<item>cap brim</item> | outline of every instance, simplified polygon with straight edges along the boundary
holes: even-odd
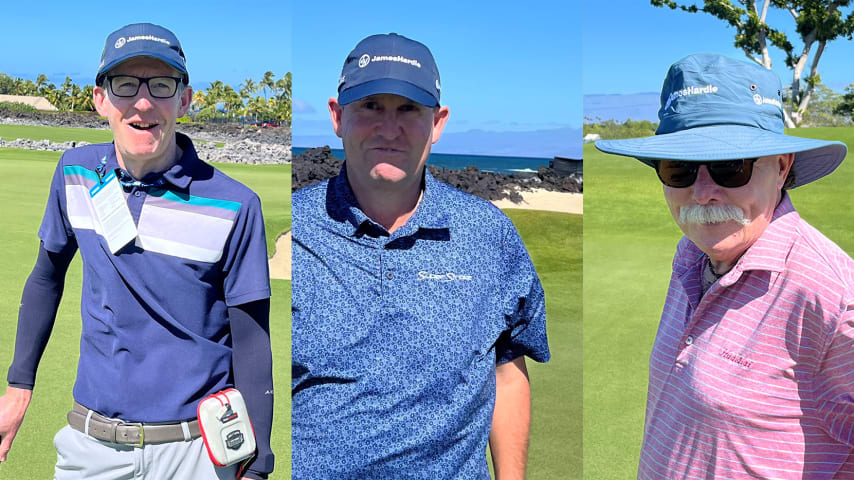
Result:
[[[719,125],[688,129],[672,133],[643,138],[615,140],[600,140],[595,143],[596,148],[606,153],[633,157],[653,167],[653,161],[659,159],[694,161],[732,160],[790,153],[795,153],[795,182],[792,188],[814,181],[834,171],[845,158],[848,149],[844,143],[789,136],[753,127],[737,125]]]
[[[428,107],[435,107],[439,105],[437,100],[432,95],[421,88],[410,83],[401,80],[384,78],[374,80],[360,84],[339,93],[338,100],[339,104],[344,105],[369,96],[379,94],[392,94],[402,96]]]

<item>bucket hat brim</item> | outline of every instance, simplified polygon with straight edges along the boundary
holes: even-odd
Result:
[[[795,178],[792,188],[811,182],[831,173],[839,166],[846,156],[847,148],[843,142],[819,140],[790,136],[754,127],[739,125],[713,125],[682,130],[677,132],[642,138],[614,140],[600,140],[595,143],[596,148],[606,153],[633,157],[650,166],[655,167],[654,160],[662,159],[688,161],[722,161],[792,153],[796,154],[793,166]]]

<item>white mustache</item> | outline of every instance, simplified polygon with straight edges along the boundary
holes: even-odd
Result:
[[[742,209],[736,206],[728,205],[692,205],[688,206],[680,207],[679,215],[680,223],[685,224],[697,223],[698,224],[706,224],[723,223],[729,221],[734,221],[742,225],[750,224],[750,220],[746,218]]]

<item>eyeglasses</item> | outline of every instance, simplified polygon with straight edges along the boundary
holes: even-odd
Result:
[[[713,181],[721,187],[730,188],[735,188],[743,186],[749,182],[752,175],[753,167],[758,158],[723,161],[709,161],[701,162],[670,160],[655,160],[655,167],[659,178],[664,185],[675,188],[685,188],[693,185],[696,180],[700,165],[705,165]]]
[[[177,90],[179,83],[182,79],[178,77],[160,76],[146,78],[128,75],[107,76],[112,94],[118,97],[133,97],[137,95],[141,84],[146,84],[151,96],[155,98],[170,98],[174,96]]]

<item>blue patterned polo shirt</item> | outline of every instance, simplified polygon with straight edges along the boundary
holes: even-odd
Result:
[[[57,166],[39,235],[46,250],[56,252],[78,247],[84,264],[81,307],[82,331],[77,376],[73,394],[78,402],[104,415],[139,422],[168,422],[195,418],[198,401],[209,394],[231,386],[231,337],[226,308],[270,297],[270,290],[264,226],[259,197],[246,187],[199,159],[189,138],[179,133],[176,138],[184,156],[161,176],[166,182],[159,186],[133,186],[123,191],[139,235],[115,254],[110,252],[94,210],[89,190],[99,182],[98,170],[103,158],[106,172],[119,168],[113,144],[91,145],[65,151]],[[27,373],[10,371],[10,382]]]
[[[546,336],[544,293],[529,256],[510,219],[489,203],[437,181],[426,171],[424,195],[411,219],[391,235],[359,209],[343,168],[338,177],[296,192],[293,196],[292,457],[294,479],[489,479],[485,454],[495,398],[495,366],[523,355],[543,363],[550,358]]]

